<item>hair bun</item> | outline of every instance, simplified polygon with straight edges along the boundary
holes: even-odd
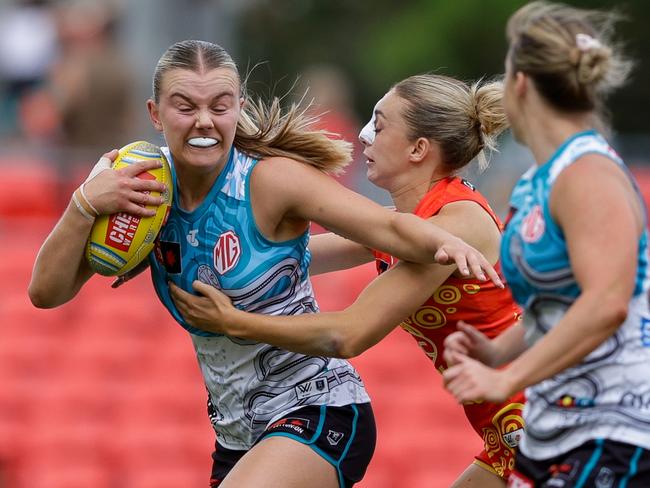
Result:
[[[580,50],[580,56],[576,67],[577,71],[577,80],[582,85],[591,85],[596,84],[605,78],[609,69],[611,54],[611,49],[601,45],[598,47],[593,47],[585,51]]]

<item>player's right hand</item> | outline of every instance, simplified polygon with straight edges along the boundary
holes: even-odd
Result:
[[[141,217],[149,217],[155,215],[156,209],[150,207],[157,207],[165,201],[161,196],[152,196],[151,192],[163,193],[166,189],[165,185],[159,181],[141,179],[137,177],[142,172],[161,167],[160,160],[145,160],[136,162],[126,167],[115,170],[110,168],[118,155],[118,150],[112,150],[102,156],[91,172],[87,179],[83,184],[85,196],[90,204],[102,215],[124,212]]]
[[[462,357],[471,357],[489,366],[493,366],[495,353],[493,344],[487,336],[472,326],[460,320],[457,325],[458,330],[447,336],[444,342],[444,359],[448,366],[452,366],[459,363]]]

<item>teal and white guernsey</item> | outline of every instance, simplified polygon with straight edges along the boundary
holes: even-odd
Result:
[[[290,352],[265,344],[201,331],[186,324],[170,299],[167,282],[171,281],[192,294],[192,282],[198,279],[219,289],[230,297],[237,308],[253,312],[275,315],[314,313],[318,311],[308,273],[310,257],[307,247],[309,236],[307,232],[295,239],[282,242],[268,241],[257,228],[250,203],[250,175],[258,161],[233,148],[226,165],[202,204],[190,213],[179,207],[179,198],[175,198],[168,220],[161,232],[155,252],[150,259],[154,286],[161,301],[179,323],[190,333],[209,394],[209,413],[220,444],[229,449],[249,449],[268,424],[305,405],[324,405],[339,406],[370,401],[359,375],[346,360],[309,356]],[[167,148],[162,148],[171,163],[176,193],[178,188],[172,159]]]
[[[646,228],[638,242],[638,259],[636,283],[627,318],[614,335],[592,352],[579,364],[527,389],[527,403],[525,408],[526,434],[520,447],[525,455],[537,460],[546,459],[568,451],[591,439],[604,438],[632,444],[650,449],[650,315],[648,307],[649,270],[648,265],[648,232]],[[525,308],[524,323],[527,342],[531,345],[557,324],[581,292],[571,268],[564,235],[549,213],[549,197],[554,181],[563,170],[584,154],[595,153],[608,157],[627,171],[622,160],[599,134],[591,130],[575,135],[566,141],[543,166],[531,168],[515,186],[511,200],[511,216],[503,236],[501,258],[504,274],[518,303]],[[605,255],[595,266],[608,266]]]

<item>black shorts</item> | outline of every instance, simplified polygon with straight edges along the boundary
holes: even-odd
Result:
[[[281,419],[269,425],[256,441],[255,444],[268,437],[277,436],[287,437],[307,445],[319,455],[335,467],[338,475],[340,488],[349,488],[362,479],[374,452],[376,440],[376,430],[374,417],[370,402],[337,407],[327,406],[307,406],[292,412]],[[215,444],[215,451],[212,455],[213,463],[210,486],[216,488],[239,460],[248,451],[227,449],[218,444],[218,440]]]
[[[610,488],[650,488],[650,451],[633,445],[604,439],[597,439],[589,441],[566,453],[550,459],[538,461],[526,457],[521,452],[517,452],[515,460],[515,469],[508,480],[508,487],[515,488],[582,488],[587,487]]]

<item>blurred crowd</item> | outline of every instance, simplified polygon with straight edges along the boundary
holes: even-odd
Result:
[[[125,8],[118,0],[14,0],[0,7],[0,155],[16,153],[43,157],[65,172],[76,164],[86,165],[111,148],[120,147],[135,138],[141,137],[144,105],[129,57],[125,55],[123,44],[118,43],[119,27]],[[322,115],[317,128],[327,130],[354,143],[354,161],[360,160],[362,150],[356,138],[360,125],[353,111],[353,94],[345,74],[338,68],[328,65],[313,65],[295,76],[300,80],[294,96],[314,103],[313,112]],[[365,188],[365,193],[375,193],[378,200],[387,199],[383,194],[366,183],[365,172],[360,164],[352,164],[340,180],[352,188]]]
[[[0,8],[0,136],[5,146],[27,145],[61,150],[61,158],[84,159],[88,155],[95,159],[98,148],[111,147],[129,136],[133,105],[133,85],[127,61],[115,43],[115,26],[120,14],[119,4],[111,1],[93,2],[78,0],[51,1],[43,0],[19,0]]]
[[[268,62],[272,73],[274,59],[251,59],[244,41],[236,41],[237,15],[243,15],[256,1],[222,0],[214,3],[190,0],[187,8],[175,0],[4,0],[0,5],[0,167],[12,163],[17,158],[45,161],[57,171],[60,179],[73,179],[93,162],[105,151],[138,139],[149,139],[156,144],[163,144],[146,121],[145,100],[149,96],[151,71],[157,57],[169,43],[184,37],[207,38],[235,50],[240,65]],[[341,179],[344,184],[383,204],[389,204],[389,196],[366,180],[362,148],[357,139],[358,130],[369,119],[372,107],[358,107],[362,87],[353,85],[350,74],[342,66],[316,59],[308,66],[295,66],[295,72],[273,74],[268,82],[273,85],[283,78],[300,80],[291,92],[297,98],[314,101],[313,112],[322,113],[320,126],[355,144],[354,159]],[[490,167],[483,174],[471,169],[467,176],[489,198],[498,214],[506,215],[509,191],[518,177],[532,162],[531,155],[508,136],[503,136],[499,153],[493,155]],[[646,162],[646,151],[642,150],[642,160],[636,156],[635,148],[646,148],[649,140],[629,137],[614,143],[632,165]],[[164,24],[162,29],[142,24],[146,20],[155,25]],[[65,187],[59,200],[65,202]],[[188,14],[182,18],[179,14],[184,11]],[[433,60],[431,70],[437,69]]]

